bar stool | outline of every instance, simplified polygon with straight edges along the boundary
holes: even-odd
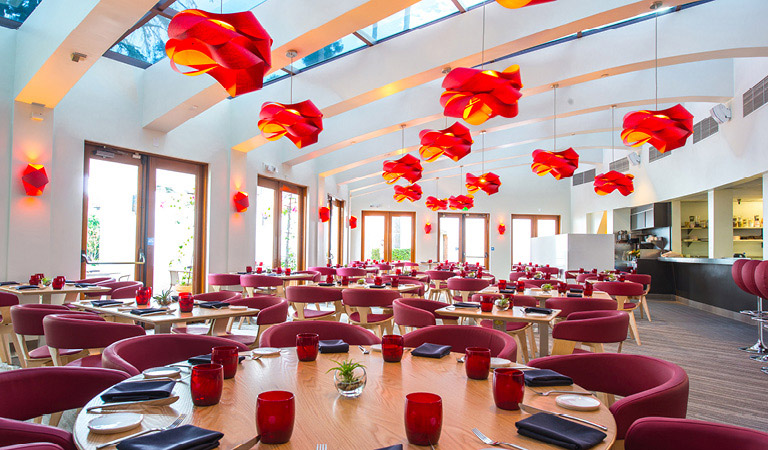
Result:
[[[768,314],[761,309],[762,298],[768,298],[768,261],[762,261],[757,264],[754,277],[755,281],[755,285],[759,293],[759,309],[753,319],[759,322],[759,337],[758,344],[762,345],[765,349],[764,332],[764,327],[767,322],[768,324]],[[768,356],[765,351],[751,356],[752,359],[763,362],[768,362]],[[765,369],[763,373],[768,373]]]
[[[761,262],[759,261],[741,259],[734,262],[732,269],[732,276],[736,284],[744,291],[757,297],[757,303],[758,309],[755,311],[745,310],[739,312],[754,317],[760,317],[764,314],[762,294],[757,286],[756,279],[756,271]],[[758,336],[758,340],[754,345],[746,347],[741,347],[740,350],[761,355],[768,355],[768,348],[765,344],[762,327],[759,327]]]

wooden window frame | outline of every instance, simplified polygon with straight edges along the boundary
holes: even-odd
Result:
[[[282,204],[282,191],[291,192],[299,196],[299,221],[298,228],[299,232],[298,241],[299,246],[297,254],[297,270],[305,270],[306,236],[306,228],[307,214],[306,207],[307,201],[306,196],[308,187],[260,175],[258,175],[257,186],[274,190],[275,199],[274,197],[275,213],[273,216],[273,229],[277,234],[277,238],[273,239],[273,256],[272,267],[276,267],[281,263],[282,259],[279,233],[281,232]]]
[[[333,216],[334,207],[338,207],[340,210],[340,215],[338,223],[337,236],[337,247],[336,264],[343,264],[344,242],[344,235],[345,201],[343,200],[337,199],[329,195],[328,198],[328,207],[332,218],[329,220],[328,235],[327,261],[331,262],[331,241],[333,238],[333,232],[331,224]]]
[[[455,217],[459,218],[459,258],[461,263],[464,263],[466,259],[465,224],[466,218],[483,218],[485,221],[485,248],[484,267],[489,269],[490,229],[489,231],[490,218],[490,214],[486,213],[465,213],[439,212],[437,223],[437,261],[441,261],[440,246],[439,237],[441,236],[440,227],[440,219],[443,217]]]
[[[556,222],[556,235],[561,233],[561,215],[543,215],[521,214],[511,214],[511,219],[509,223],[510,227],[510,268],[516,264],[513,257],[514,255],[514,219],[531,219],[531,238],[538,237],[538,219],[554,219]]]
[[[392,217],[411,217],[411,229],[411,262],[415,262],[416,248],[416,213],[404,211],[387,211],[365,210],[361,212],[362,225],[361,226],[361,260],[365,261],[365,218],[368,216],[384,216],[385,235],[384,244],[384,254],[387,255],[387,261],[391,258],[392,251],[391,234],[391,223]]]

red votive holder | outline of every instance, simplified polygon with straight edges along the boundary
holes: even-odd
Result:
[[[374,279],[374,284],[377,286],[381,286],[382,284],[382,277],[380,276],[375,276]]]
[[[263,268],[261,265],[256,268],[256,272],[257,274],[261,274],[263,272]]]
[[[487,379],[489,375],[491,354],[490,353],[490,349],[478,347],[468,347],[465,351],[465,367],[468,378],[478,380],[483,380]]]
[[[518,280],[516,284],[517,284],[517,292],[519,293],[523,293],[525,289],[525,282],[522,280]]]
[[[408,394],[406,397],[405,406],[405,427],[407,439],[411,444],[424,446],[437,444],[441,433],[442,423],[442,400],[440,396],[435,394],[422,392]]]
[[[349,277],[347,276],[342,276],[341,279],[341,285],[344,286],[348,286],[349,284]]]
[[[499,279],[501,280],[498,280],[498,288],[501,290],[506,290],[507,285],[507,281],[503,279]]]
[[[281,266],[278,266],[275,270],[276,273],[278,274],[282,274],[283,272],[283,270]]]
[[[249,274],[253,272],[253,270],[252,266],[246,266],[246,269],[245,270],[247,274]]]
[[[326,276],[325,282],[329,284],[334,282],[334,276],[329,274],[329,275]]]
[[[623,282],[627,279],[626,278],[624,274],[620,274],[618,277],[618,281]]]
[[[148,305],[150,300],[152,296],[152,287],[141,287],[136,292],[136,304],[139,306],[144,306]]]
[[[567,287],[566,283],[559,282],[557,287],[558,293],[559,295],[563,295],[566,293]]]
[[[583,295],[586,297],[592,297],[593,291],[593,287],[592,283],[586,281],[584,287],[583,291]]]
[[[399,287],[399,277],[397,276],[393,276],[395,277],[391,277],[390,282],[391,280],[391,287],[395,288],[398,287]]]
[[[494,303],[494,299],[490,297],[483,296],[480,301],[481,311],[484,312],[491,312],[493,309]]]
[[[402,336],[398,335],[386,335],[382,337],[382,352],[383,360],[387,362],[399,362],[401,361],[404,349],[404,340]]]
[[[291,392],[283,391],[268,391],[260,393],[257,397],[256,414],[257,432],[263,444],[282,444],[289,441],[293,431],[295,416],[295,397]]]
[[[493,383],[493,394],[495,403],[498,408],[508,410],[519,410],[519,404],[523,402],[524,392],[524,376],[521,370],[510,368],[500,368],[494,370]]]
[[[236,375],[238,363],[238,349],[234,346],[219,346],[212,348],[212,354],[211,361],[215,364],[219,364],[223,366],[223,378],[228,379],[232,378]]]
[[[291,272],[291,269],[290,268],[286,268],[285,270],[285,274],[286,276],[290,276]]]
[[[66,278],[63,276],[58,276],[53,279],[51,284],[53,289],[56,290],[60,290],[64,287]]]
[[[180,292],[179,295],[179,311],[183,313],[189,313],[193,311],[194,305],[194,300],[190,292]]]
[[[299,333],[296,338],[296,343],[297,353],[299,361],[315,361],[319,350],[319,335],[315,333]]]
[[[223,368],[221,364],[215,364],[204,364],[193,366],[190,381],[190,385],[193,404],[197,406],[209,406],[217,404],[220,400],[223,388]]]

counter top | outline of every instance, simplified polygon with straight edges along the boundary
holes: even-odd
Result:
[[[688,257],[690,258],[682,257],[659,257],[657,261],[666,262],[680,263],[699,264],[708,264],[731,265],[737,260],[742,258],[710,258]]]

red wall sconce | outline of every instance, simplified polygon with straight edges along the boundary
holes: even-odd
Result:
[[[238,213],[244,212],[248,209],[249,205],[249,198],[247,193],[239,191],[233,197],[235,208]]]
[[[349,219],[349,225],[350,229],[354,229],[357,228],[357,222],[358,220],[356,216],[352,215]]]
[[[22,183],[27,196],[41,196],[45,187],[49,181],[46,171],[43,165],[39,164],[28,164],[22,174]]]
[[[499,235],[504,235],[506,231],[506,227],[504,223],[502,222],[498,225],[498,229]]]
[[[425,234],[430,234],[432,229],[432,225],[430,222],[426,222],[424,226],[424,230]]]
[[[327,207],[320,207],[319,210],[319,220],[322,222],[328,222],[330,219],[330,209]]]

